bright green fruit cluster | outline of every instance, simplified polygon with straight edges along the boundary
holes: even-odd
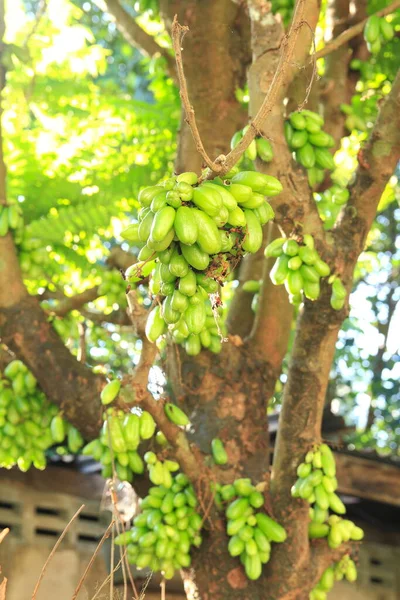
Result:
[[[292,16],[294,5],[294,0],[272,0],[272,10],[274,14],[278,13],[281,15],[284,25],[287,26],[290,22]]]
[[[227,522],[227,533],[230,538],[228,550],[232,557],[239,556],[248,578],[254,581],[261,576],[262,566],[270,560],[271,542],[280,543],[284,542],[287,536],[283,527],[260,510],[264,504],[264,495],[251,482],[249,478],[242,478],[229,485],[217,486],[216,499],[217,506],[223,505],[224,502],[229,502],[225,511]]]
[[[161,485],[169,490],[173,484],[173,479],[171,474],[179,469],[179,464],[175,461],[169,460],[161,461],[154,452],[149,451],[143,456],[149,472],[149,477],[152,483],[156,485]]]
[[[247,159],[249,161],[254,161],[258,158],[265,162],[271,162],[274,156],[272,145],[269,140],[257,136],[250,144],[243,154],[243,159]],[[243,130],[235,132],[231,140],[230,146],[232,150],[238,145],[242,138],[249,128],[247,125]]]
[[[314,197],[316,201],[319,214],[324,223],[324,227],[326,230],[331,229],[334,225],[338,216],[342,206],[346,204],[350,195],[349,190],[338,185],[335,184],[321,193],[315,193]]]
[[[48,251],[43,246],[42,242],[37,239],[28,238],[24,235],[20,241],[18,250],[19,250],[18,256],[21,269],[24,279],[33,279],[42,277],[44,273],[45,268],[47,272],[47,268],[51,262]]]
[[[106,296],[107,305],[111,306],[116,303],[120,306],[126,305],[126,291],[127,285],[122,276],[121,273],[115,270],[104,271],[102,275],[102,281],[99,287],[99,296]]]
[[[313,188],[323,181],[325,176],[324,169],[332,170],[336,167],[332,156],[328,149],[334,146],[334,140],[331,135],[322,130],[324,123],[323,117],[316,113],[308,110],[304,110],[299,112],[292,112],[285,124],[285,136],[289,147],[295,154],[297,161],[307,169],[309,184]]]
[[[150,439],[154,435],[156,426],[152,416],[146,410],[139,415],[132,413],[127,414],[120,410],[109,408],[103,416],[104,421],[100,436],[86,445],[82,450],[82,454],[91,456],[103,465],[102,476],[106,478],[113,476],[112,463],[112,456],[114,459],[116,472],[120,480],[132,481],[135,474],[142,474],[144,470],[144,463],[137,449],[141,441]]]
[[[327,538],[329,546],[334,549],[340,546],[342,542],[355,541],[359,541],[364,538],[364,533],[362,529],[349,520],[341,518],[336,515],[332,515],[327,518],[326,522],[320,522],[323,516],[323,512],[314,508],[310,508],[310,514],[311,522],[309,526],[309,538],[312,539]],[[319,518],[319,521],[314,520]]]
[[[10,468],[17,464],[21,471],[26,472],[32,465],[40,470],[46,468],[46,450],[52,446],[67,441],[70,451],[75,453],[79,451],[83,441],[78,431],[63,420],[56,405],[50,403],[39,389],[35,378],[25,365],[20,360],[14,360],[7,365],[0,380],[0,467]]]
[[[334,456],[330,448],[325,443],[315,447],[306,454],[305,461],[298,466],[297,471],[298,478],[292,488],[291,493],[293,497],[307,500],[312,506],[310,513],[311,522],[309,528],[309,538],[318,538],[327,537],[330,548],[337,548],[343,541],[363,539],[363,531],[350,521],[340,518],[335,515],[329,516],[329,510],[341,515],[345,514],[346,509],[343,503],[335,491],[338,485],[336,477],[336,466]]]
[[[24,225],[23,215],[21,206],[15,203],[11,204],[10,202],[6,205],[0,205],[0,237],[5,236],[9,230],[13,230],[17,238],[20,239],[21,237]]]
[[[265,248],[265,257],[276,257],[277,259],[270,273],[270,278],[275,285],[279,285],[284,284],[289,294],[290,303],[299,304],[302,300],[302,295],[311,300],[317,300],[320,294],[320,281],[321,277],[327,277],[330,273],[330,267],[320,257],[314,246],[314,238],[307,234],[303,236],[303,244],[299,243],[294,239],[279,238],[274,240]]]
[[[220,332],[212,321],[213,316],[207,295],[218,293],[218,284],[225,281],[231,267],[246,252],[255,253],[262,245],[262,226],[274,217],[274,212],[265,197],[279,194],[282,189],[280,182],[273,177],[252,171],[238,171],[232,177],[228,186],[221,179],[199,184],[196,173],[187,172],[169,179],[160,185],[146,188],[139,193],[139,201],[143,205],[138,215],[139,222],[130,226],[122,235],[127,241],[145,243],[139,255],[141,261],[127,270],[126,275],[128,283],[136,283],[143,277],[150,275],[150,292],[156,296],[164,296],[163,302],[151,311],[146,332],[150,341],[154,342],[169,331],[177,343],[183,343],[189,354],[196,355],[203,346],[217,353],[220,349]]]
[[[322,575],[318,583],[310,593],[309,600],[326,600],[328,592],[331,590],[334,585],[335,581],[339,581],[345,578],[350,582],[355,582],[357,578],[357,569],[354,562],[349,555],[345,555],[340,561],[327,568]]]
[[[381,18],[373,14],[367,21],[364,30],[364,37],[369,51],[373,54],[378,54],[385,43],[392,40],[395,34],[393,26],[386,18]]]
[[[196,510],[198,502],[193,488],[184,474],[180,473],[173,478],[172,485],[168,488],[163,485],[150,488],[149,495],[144,498],[141,504],[141,512],[134,520],[134,525],[131,530],[124,533],[116,538],[115,543],[119,545],[126,545],[128,561],[140,569],[148,567],[153,571],[160,571],[166,579],[171,579],[174,575],[176,569],[187,568],[191,565],[190,551],[192,546],[199,547],[202,541],[200,532],[202,524],[202,518]]]

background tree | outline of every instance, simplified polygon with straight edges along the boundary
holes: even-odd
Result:
[[[54,1],[10,3],[2,52],[3,109],[0,203],[18,201],[23,211],[24,233],[0,236],[0,331],[3,347],[0,360],[5,366],[14,356],[23,361],[37,379],[42,392],[89,441],[97,436],[102,422],[99,396],[110,370],[122,377],[124,406],[138,404],[151,413],[199,495],[205,495],[205,480],[211,477],[225,484],[243,476],[266,484],[266,508],[287,529],[288,541],[275,547],[261,579],[251,583],[228,553],[223,520],[213,508],[201,547],[193,553],[194,571],[186,572],[203,598],[306,598],[327,566],[349,550],[347,545],[336,550],[308,539],[308,505],[290,494],[298,466],[312,445],[321,441],[321,423],[334,356],[335,391],[330,396],[350,419],[356,402],[369,394],[371,406],[364,433],[352,439],[357,446],[369,444],[397,453],[398,399],[392,392],[397,365],[388,348],[390,325],[396,317],[398,265],[397,237],[398,223],[396,166],[400,155],[399,116],[398,35],[370,54],[362,34],[367,16],[378,11],[399,29],[399,2],[329,2],[327,6],[299,0],[294,8],[258,0],[236,3],[231,0],[170,2],[64,2],[62,12]],[[158,182],[168,172],[201,171],[204,158],[197,151],[183,109],[179,118],[179,94],[170,34],[174,16],[190,30],[182,40],[185,74],[201,140],[215,168],[229,170],[224,161],[233,134],[259,115],[235,151],[236,161],[256,134],[270,140],[275,154],[272,162],[255,161],[256,170],[278,177],[284,191],[270,200],[275,212],[274,225],[265,227],[265,243],[278,235],[312,234],[318,252],[344,284],[348,295],[355,282],[356,317],[373,323],[381,346],[376,355],[363,357],[357,349],[364,340],[354,316],[339,334],[350,305],[336,311],[330,305],[331,286],[323,283],[320,298],[293,309],[285,289],[271,284],[269,273],[274,261],[264,260],[262,251],[246,255],[223,290],[224,311],[229,337],[217,359],[207,350],[192,358],[170,341],[159,349],[144,337],[144,324],[150,304],[146,282],[130,293],[126,312],[125,283],[118,273],[135,262],[140,248],[121,243],[120,232],[137,214],[139,189]],[[284,137],[284,123],[290,113],[304,106],[325,116],[325,130],[334,137],[335,169],[313,190],[303,166],[296,161]],[[190,417],[192,428],[187,435],[169,422],[157,397],[165,391]],[[271,475],[266,407],[272,398],[274,408],[281,403],[280,422]],[[230,467],[210,467],[207,457],[214,437],[224,441]],[[349,190],[349,201],[342,207],[330,202],[329,191],[333,183]],[[356,378],[366,381],[365,372],[374,374],[367,387],[348,389]],[[245,282],[262,280],[256,303]]]

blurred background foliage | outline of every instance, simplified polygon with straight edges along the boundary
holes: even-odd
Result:
[[[9,197],[18,201],[23,209],[26,230],[18,246],[25,281],[31,294],[41,294],[50,318],[72,353],[78,353],[80,331],[85,328],[88,365],[117,373],[128,371],[137,360],[140,346],[130,327],[107,321],[107,315],[123,314],[126,308],[125,283],[118,269],[112,267],[108,258],[116,246],[137,255],[138,250],[121,243],[120,231],[136,218],[139,188],[156,182],[173,168],[180,111],[178,90],[166,73],[164,58],[149,59],[124,41],[100,0],[49,0],[42,16],[38,0],[7,0],[7,84],[4,101],[4,130]],[[352,448],[373,450],[385,455],[400,456],[399,328],[400,215],[399,173],[394,174],[381,199],[379,212],[356,269],[350,314],[340,334],[327,399],[333,413],[343,416],[349,428],[344,439]],[[359,78],[351,102],[341,107],[346,117],[347,135],[335,157],[337,168],[331,179],[345,186],[351,184],[360,148],[376,118],[379,104],[389,91],[400,61],[400,13],[392,19],[398,35],[367,61],[353,60],[351,70]],[[123,6],[166,48],[170,43],[159,16],[157,0],[126,1]],[[72,311],[63,318],[53,317],[52,309],[63,296],[71,296],[102,284],[103,294],[85,306],[84,312]],[[278,411],[286,376],[287,360],[270,410]],[[323,10],[318,31],[318,48],[323,44],[327,16]],[[235,274],[223,293],[227,307],[237,284]],[[165,384],[161,369],[155,366],[152,382],[156,388]],[[387,1],[369,0],[370,13],[387,5]],[[249,100],[245,90],[236,92],[244,104]],[[147,303],[145,285],[138,288],[143,302]],[[324,64],[321,60],[320,75],[324,76]]]

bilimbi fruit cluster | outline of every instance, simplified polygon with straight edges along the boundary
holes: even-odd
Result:
[[[335,492],[338,485],[336,477],[336,465],[334,456],[328,445],[323,443],[313,447],[306,455],[304,461],[298,466],[297,471],[298,478],[291,490],[292,497],[305,499],[310,505],[310,512],[309,535],[310,539],[326,538],[330,548],[337,549],[343,542],[354,541],[360,541],[364,535],[363,530],[351,521],[340,516],[346,513],[346,507]],[[310,600],[325,600],[326,594],[331,588],[335,580],[335,573],[342,578],[344,574],[351,581],[355,581],[357,572],[353,561],[348,556],[343,558],[341,562],[334,565],[325,571],[320,581],[310,594]],[[337,514],[329,514],[330,511]]]
[[[154,342],[168,332],[176,342],[183,344],[189,354],[195,355],[204,347],[216,352],[220,350],[223,331],[215,322],[216,313],[213,309],[213,296],[224,282],[233,266],[237,264],[243,254],[257,252],[262,244],[262,226],[274,217],[274,213],[266,198],[280,194],[282,186],[276,178],[253,171],[239,171],[226,174],[224,181],[216,177],[212,182],[205,181],[199,184],[197,174],[189,172],[168,179],[161,184],[143,189],[138,196],[142,207],[138,215],[138,223],[133,224],[121,234],[127,241],[144,244],[139,254],[140,262],[130,267],[125,274],[128,282],[135,283],[145,276],[150,276],[149,289],[155,299],[156,305],[150,313],[146,332],[149,339]]]
[[[313,188],[324,180],[325,176],[325,169],[332,170],[336,167],[332,155],[328,149],[334,146],[334,140],[332,136],[323,130],[324,120],[319,114],[309,110],[304,110],[291,113],[288,119],[285,123],[285,135],[289,148],[293,151],[297,161],[307,169],[309,184]]]
[[[216,495],[217,505],[222,506],[226,503],[225,514],[227,521],[227,533],[230,538],[228,550],[232,557],[239,557],[248,578],[252,580],[258,579],[262,573],[262,565],[269,562],[271,551],[271,543],[283,543],[287,537],[285,529],[263,511],[264,497],[260,490],[265,486],[254,486],[249,478],[236,479],[233,484],[216,487]]]
[[[83,440],[78,430],[63,419],[59,409],[56,405],[49,402],[43,392],[39,389],[36,379],[26,366],[20,360],[14,360],[8,364],[0,378],[0,467],[11,469],[16,464],[21,471],[26,471],[32,466],[41,470],[45,468],[47,463],[46,452],[49,448],[62,444],[61,448],[72,453],[77,453],[83,444]]]
[[[378,54],[384,44],[393,39],[395,32],[392,24],[383,17],[381,18],[376,15],[372,15],[367,21],[364,30],[364,38],[367,44],[368,50],[373,54]]]
[[[200,547],[202,540],[201,533],[202,519],[197,510],[198,502],[192,486],[184,473],[179,473],[171,478],[169,487],[163,484],[150,488],[149,493],[141,502],[141,513],[134,519],[133,527],[116,538],[115,542],[120,545],[126,545],[128,561],[140,568],[148,567],[153,571],[161,571],[166,579],[172,579],[176,570],[190,567],[191,563],[190,551],[192,547]]]

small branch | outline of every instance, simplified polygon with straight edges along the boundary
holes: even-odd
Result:
[[[92,566],[103,544],[108,537],[110,533],[110,531],[114,525],[115,521],[112,520],[102,537],[93,554],[80,580],[77,585],[72,597],[71,600],[76,600],[77,597],[86,577]]]
[[[75,519],[76,519],[83,509],[85,505],[82,505],[76,512],[71,519],[64,529],[53,548],[48,557],[42,569],[38,580],[33,592],[32,596],[32,600],[36,600],[37,595],[39,588],[44,576],[46,570],[50,562],[69,529]]]
[[[366,23],[368,19],[364,19],[355,25],[347,29],[336,38],[331,41],[323,48],[316,53],[313,58],[316,60],[325,56],[336,50],[341,46],[363,32]],[[392,13],[400,7],[400,1],[396,0],[395,2],[383,9],[373,14],[379,17],[383,17]]]
[[[281,46],[282,47],[278,65],[265,98],[259,110],[254,118],[251,122],[249,128],[236,147],[227,155],[223,164],[222,174],[228,172],[239,160],[242,155],[265,124],[265,120],[273,108],[288,71],[290,67],[296,44],[299,33],[302,27],[305,23],[304,18],[305,0],[299,0],[296,5],[291,25],[288,34],[284,36]]]
[[[196,121],[194,109],[190,102],[187,87],[186,79],[184,73],[182,57],[182,42],[185,34],[189,31],[188,27],[180,25],[177,20],[177,15],[175,15],[172,25],[171,33],[177,69],[180,91],[180,95],[186,114],[186,120],[191,130],[192,134],[197,150],[203,159],[205,163],[212,171],[217,172],[221,171],[221,165],[213,162],[206,152],[199,133]]]
[[[79,336],[79,347],[77,355],[77,359],[79,362],[86,363],[87,354],[86,341],[86,331],[87,327],[85,323],[78,322],[80,323],[77,324]]]
[[[110,323],[124,327],[132,325],[131,320],[127,314],[125,310],[121,309],[110,312],[112,313],[107,314],[84,309],[82,309],[78,312],[80,312],[82,316],[96,324]]]
[[[24,42],[24,47],[27,48],[29,44],[30,40],[36,32],[39,26],[40,22],[46,11],[47,7],[47,0],[40,0],[39,5],[38,5],[33,26],[31,30],[27,36]]]
[[[148,56],[153,57],[158,54],[164,57],[167,63],[169,73],[171,77],[175,77],[174,61],[168,50],[157,43],[154,38],[141,28],[130,14],[123,8],[118,0],[105,0],[105,4],[109,13],[113,18],[119,30],[127,42],[141,51]]]
[[[64,317],[73,310],[78,310],[84,305],[89,302],[93,301],[99,297],[99,286],[95,286],[92,288],[90,288],[81,293],[71,297],[65,297],[65,299],[59,302],[58,305],[50,310],[51,313],[59,317]]]

